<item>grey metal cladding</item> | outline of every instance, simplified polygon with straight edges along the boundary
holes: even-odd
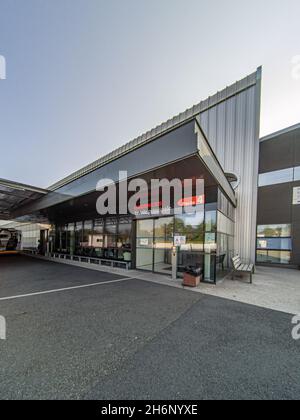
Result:
[[[221,102],[215,99],[206,104],[208,108],[200,114],[200,124],[209,141],[225,172],[235,173],[241,180],[236,192],[238,204],[236,214],[235,250],[245,259],[255,259],[256,224],[257,204],[257,196],[259,148],[260,101],[261,83],[261,68],[256,73],[250,77],[247,89],[236,89],[237,93],[233,96],[228,95],[228,100]],[[216,106],[208,106],[212,103],[216,102]]]
[[[295,148],[294,145],[294,132],[289,132],[284,134],[266,141],[260,143],[260,159],[259,172],[260,174],[284,169],[293,167],[294,165]]]
[[[259,173],[262,173],[289,168],[296,166],[300,166],[300,125],[296,125],[268,136],[260,140],[260,162]]]

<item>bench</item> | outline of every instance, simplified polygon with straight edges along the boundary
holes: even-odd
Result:
[[[249,274],[250,276],[250,284],[253,284],[252,277],[255,272],[255,268],[254,264],[246,264],[242,262],[240,257],[239,256],[235,256],[237,257],[232,258],[233,270],[232,275],[232,279],[234,279],[234,274],[236,273],[245,274]]]

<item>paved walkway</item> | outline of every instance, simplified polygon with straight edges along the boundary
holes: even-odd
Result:
[[[215,287],[202,284],[198,290],[199,292],[210,295],[250,304],[291,314],[300,314],[300,271],[281,268],[258,267],[255,275],[253,279],[253,285],[247,284],[247,278],[232,280],[228,278]]]

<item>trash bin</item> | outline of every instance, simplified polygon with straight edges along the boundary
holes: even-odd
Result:
[[[203,277],[203,272],[202,268],[194,266],[186,266],[185,269],[184,275],[183,286],[190,287],[198,287]]]

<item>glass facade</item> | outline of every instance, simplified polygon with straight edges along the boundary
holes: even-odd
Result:
[[[204,268],[204,253],[205,231],[205,216],[204,205],[197,213],[191,215],[187,214],[178,216],[175,217],[175,235],[179,237],[183,237],[184,239],[183,243],[179,246],[178,253],[178,267],[179,275],[183,275],[186,266],[190,266]],[[203,274],[205,277],[205,267]]]
[[[300,181],[300,167],[293,167],[291,168],[284,169],[282,170],[274,171],[262,174],[259,175],[259,187],[269,186],[272,185],[286,183],[291,182]]]
[[[178,276],[182,277],[188,267],[201,268],[204,281],[214,283],[225,276],[230,266],[230,259],[233,255],[234,239],[234,218],[235,210],[223,193],[216,187],[210,187],[206,192],[206,203],[197,205],[196,213],[185,213],[178,215],[155,217],[148,215],[135,216],[135,220],[129,216],[120,216],[91,219],[53,226],[51,233],[53,245],[52,252],[80,258],[88,258],[132,262],[132,266],[138,269],[172,275],[172,250],[175,245],[178,251]]]
[[[182,276],[187,266],[199,267],[203,268],[204,262],[204,242],[205,238],[204,223],[205,214],[204,205],[198,207],[197,213],[178,215],[170,217],[164,217],[153,219],[137,220],[136,261],[136,268],[146,270],[167,274],[171,272],[172,268],[171,254],[174,245],[178,247],[178,275]],[[180,237],[180,243],[177,242]]]
[[[65,225],[57,226],[53,229],[55,240],[54,252],[83,257],[90,257],[125,261],[131,262],[132,232],[132,220],[128,217],[113,218],[101,219],[82,221]]]
[[[277,225],[262,225],[258,226],[257,231],[257,263],[280,264],[289,264],[291,259],[292,244],[291,231],[291,224],[279,224]]]
[[[172,270],[171,253],[174,245],[178,250],[178,276],[182,278],[187,267],[199,268],[203,269],[203,279],[207,282],[214,283],[225,276],[230,269],[230,260],[234,253],[234,222],[235,212],[234,208],[226,198],[219,190],[218,201],[205,204],[197,207],[197,212],[192,214],[185,214],[162,218],[138,220],[136,232],[136,268],[166,274]]]
[[[291,257],[291,253],[287,251],[266,251],[258,250],[257,253],[257,262],[259,263],[272,264],[283,264],[287,265],[290,264]]]
[[[289,224],[279,224],[277,225],[259,225],[257,231],[257,237],[260,238],[269,238],[284,237],[286,238],[291,237],[291,225]]]
[[[216,276],[217,280],[223,278],[227,275],[231,268],[231,260],[234,255],[234,245],[235,223],[235,209],[219,189],[218,203],[217,222],[217,242],[216,265]]]
[[[294,181],[300,181],[300,167],[295,167],[294,170]]]

